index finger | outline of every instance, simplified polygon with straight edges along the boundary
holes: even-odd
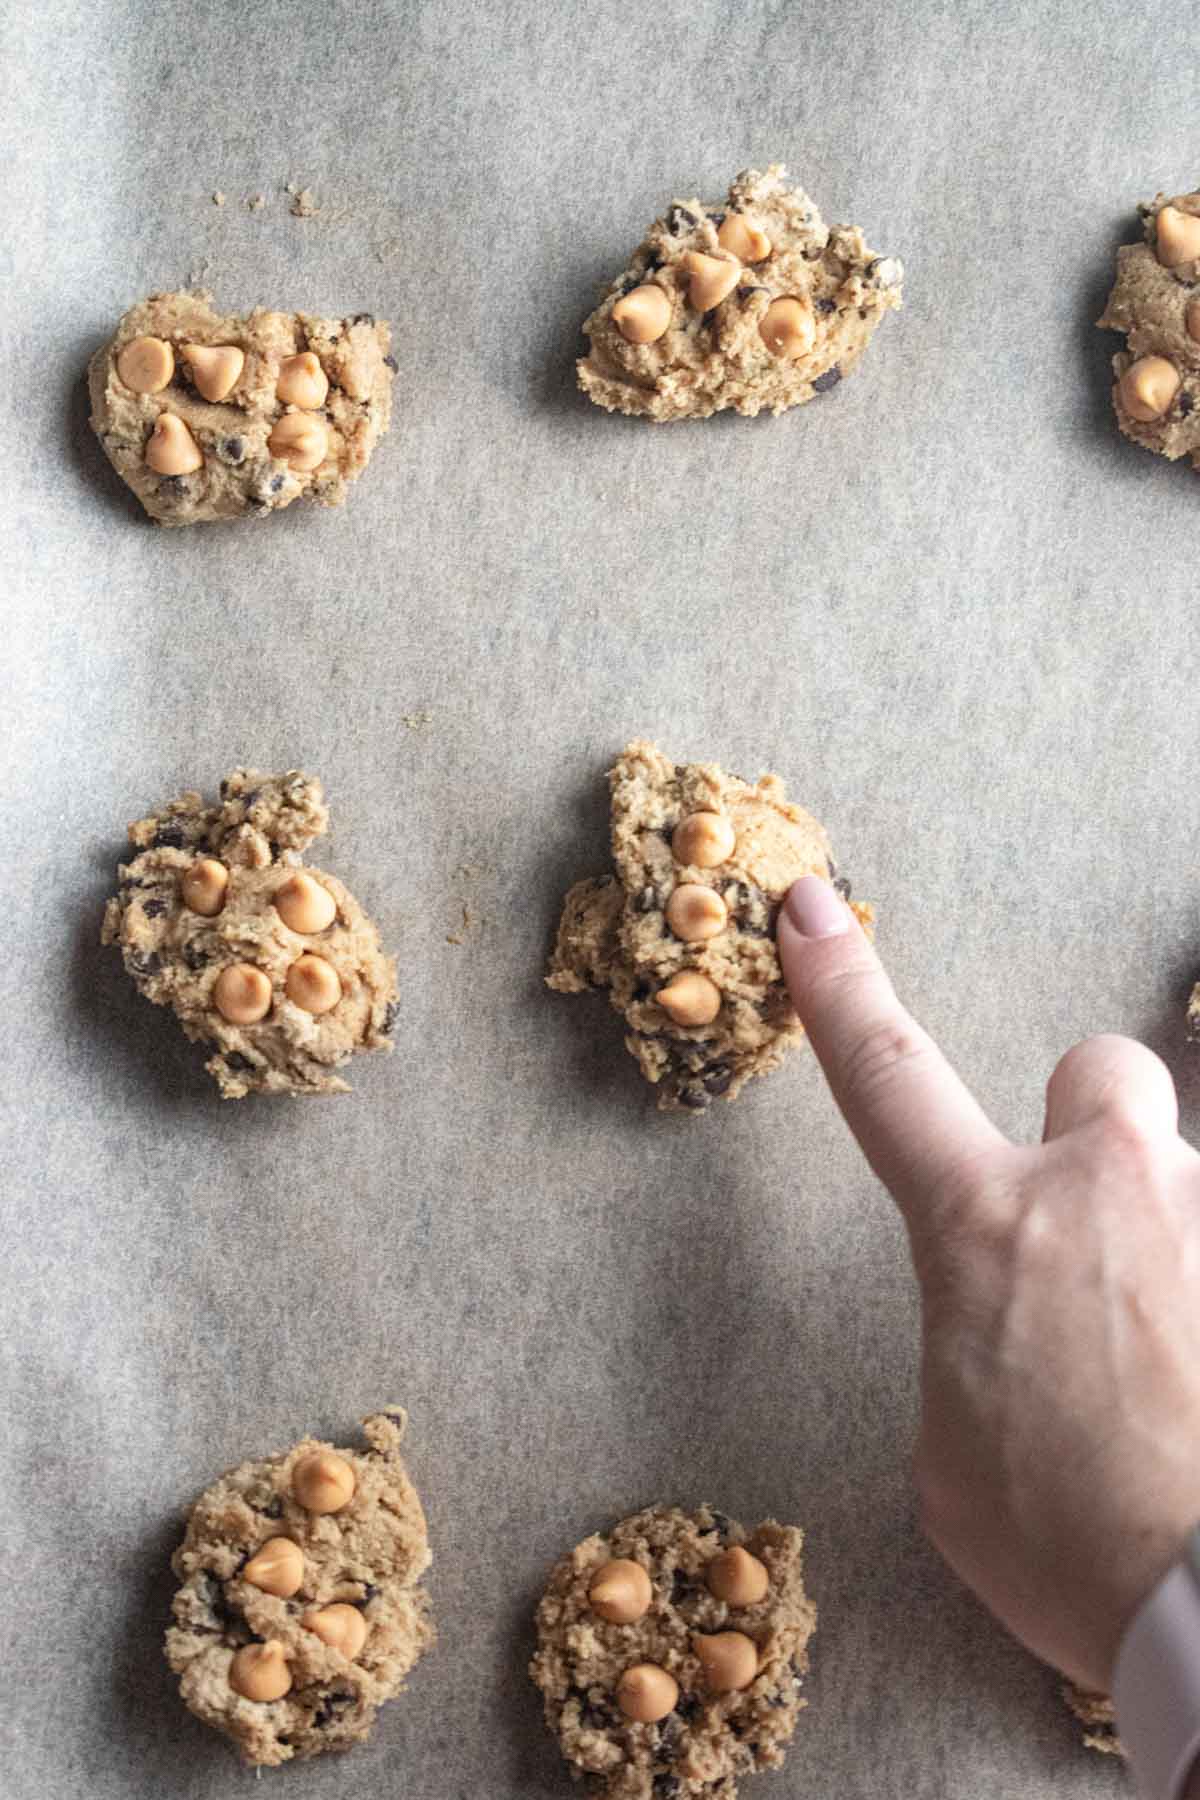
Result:
[[[816,876],[806,876],[792,886],[779,917],[777,939],[779,955],[792,1001],[808,1034],[837,1104],[870,1163],[913,1226],[927,1221],[937,1189],[958,1167],[1008,1145],[930,1037],[904,1009],[855,916],[829,883]]]

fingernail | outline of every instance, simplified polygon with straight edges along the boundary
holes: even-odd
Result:
[[[785,911],[792,924],[803,936],[813,939],[826,938],[844,933],[848,930],[851,916],[847,907],[830,883],[815,875],[806,875],[793,884],[784,901]]]

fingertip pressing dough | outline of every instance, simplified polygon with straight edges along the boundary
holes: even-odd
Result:
[[[395,961],[382,953],[375,926],[343,883],[324,871],[300,867],[303,851],[329,825],[320,782],[298,770],[275,775],[239,768],[221,784],[220,802],[212,806],[191,791],[128,828],[136,854],[118,870],[119,892],[107,903],[101,941],[119,946],[128,972],[147,999],[173,1008],[187,1037],[216,1047],[206,1066],[226,1099],[254,1093],[319,1094],[349,1091],[335,1071],[358,1051],[388,1050],[396,1006]]]
[[[566,897],[546,984],[562,994],[604,989],[628,1026],[625,1042],[665,1110],[704,1111],[716,1097],[734,1098],[752,1076],[769,1073],[804,1034],[784,986],[773,937],[779,904],[795,879],[812,872],[836,881],[847,898],[850,884],[837,876],[824,827],[788,799],[779,776],[765,774],[753,785],[710,764],[674,764],[652,743],[639,740],[628,745],[610,772],[613,873],[578,882]],[[872,908],[852,902],[860,921],[870,929]]]
[[[693,1512],[663,1506],[648,1508],[583,1542],[556,1564],[536,1614],[537,1648],[529,1673],[542,1695],[546,1720],[575,1776],[589,1778],[589,1790],[617,1800],[734,1800],[743,1775],[781,1764],[805,1701],[801,1692],[817,1612],[804,1591],[801,1529],[767,1521],[751,1532],[706,1505]],[[736,1574],[755,1573],[752,1591],[727,1597],[720,1590],[732,1567]],[[604,1602],[615,1593],[624,1601],[614,1617]]]
[[[856,226],[827,226],[803,189],[786,184],[784,167],[773,164],[764,172],[749,169],[736,177],[724,202],[676,201],[653,226],[583,327],[591,349],[576,365],[580,387],[604,409],[660,421],[705,417],[729,407],[751,417],[765,410],[777,414],[826,392],[855,367],[885,312],[900,307],[903,269],[897,258],[875,255]]]
[[[418,1584],[431,1559],[423,1510],[398,1452],[407,1421],[403,1408],[393,1406],[364,1420],[365,1450],[339,1448],[307,1438],[287,1452],[242,1464],[217,1480],[195,1502],[171,1565],[180,1583],[164,1648],[186,1705],[197,1717],[229,1737],[248,1765],[275,1765],[349,1747],[368,1736],[379,1706],[402,1692],[407,1673],[435,1640],[427,1593]]]
[[[217,314],[204,291],[155,294],[125,312],[111,341],[95,354],[88,369],[93,426],[112,464],[152,517],[166,526],[272,513],[303,497],[332,507],[344,503],[350,484],[360,476],[389,425],[394,361],[389,324],[365,313],[344,320],[258,308],[246,316]]]
[[[1117,279],[1097,325],[1126,334],[1126,348],[1113,358],[1114,380],[1113,401],[1120,430],[1135,442],[1172,460],[1186,456],[1200,470],[1200,191],[1168,199],[1163,193],[1139,207],[1143,228],[1142,241],[1121,246],[1117,253]]]

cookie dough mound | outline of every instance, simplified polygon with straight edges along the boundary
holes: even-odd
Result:
[[[258,308],[246,316],[217,314],[204,291],[155,294],[125,312],[111,341],[94,355],[88,372],[93,426],[112,464],[151,516],[164,525],[182,525],[273,512],[302,497],[333,507],[344,503],[349,485],[362,473],[389,423],[394,360],[390,354],[390,326],[366,313],[342,320]]]
[[[856,365],[885,311],[901,306],[902,264],[871,252],[857,226],[827,226],[803,189],[786,185],[784,167],[772,164],[764,173],[750,169],[734,178],[726,202],[677,201],[657,220],[583,328],[592,348],[577,365],[579,384],[592,400],[606,409],[662,421],[704,417],[729,407],[751,417],[764,410],[777,414],[829,390]]]
[[[605,989],[629,1028],[625,1041],[646,1079],[660,1087],[659,1107],[699,1113],[717,1097],[735,1098],[750,1077],[771,1072],[804,1033],[786,993],[773,936],[778,907],[791,883],[809,872],[836,880],[848,899],[849,883],[838,878],[825,830],[812,816],[786,799],[784,785],[777,775],[764,775],[753,785],[710,764],[673,764],[649,741],[629,744],[610,772],[613,873],[578,882],[567,895],[546,983],[560,993]],[[873,921],[872,908],[854,903],[854,910],[866,927]]]
[[[1112,1700],[1104,1695],[1086,1691],[1066,1682],[1062,1690],[1063,1699],[1078,1722],[1084,1727],[1083,1740],[1085,1747],[1104,1754],[1124,1756],[1124,1750],[1116,1730],[1115,1708]]]
[[[692,1796],[735,1800],[742,1775],[781,1764],[804,1701],[800,1692],[817,1612],[803,1589],[801,1529],[767,1521],[751,1532],[704,1504],[694,1514],[672,1507],[651,1507],[582,1542],[555,1566],[537,1612],[537,1648],[529,1673],[543,1696],[545,1718],[575,1776],[591,1776],[590,1789],[616,1800],[689,1800]]]
[[[196,1500],[171,1565],[181,1584],[173,1600],[174,1623],[166,1632],[166,1657],[190,1711],[232,1739],[245,1763],[267,1766],[347,1748],[369,1735],[378,1707],[403,1691],[406,1675],[434,1640],[427,1593],[417,1584],[431,1560],[423,1511],[398,1451],[407,1420],[403,1408],[393,1407],[364,1420],[365,1452],[338,1447],[308,1437],[284,1453],[241,1464],[218,1480]]]
[[[1097,326],[1126,334],[1126,349],[1114,356],[1114,406],[1121,432],[1139,444],[1172,460],[1188,456],[1200,470],[1200,191],[1169,199],[1161,193],[1139,208],[1144,228],[1143,241],[1122,246],[1117,252],[1118,276]]]
[[[274,776],[240,768],[223,782],[218,805],[191,791],[127,828],[137,854],[118,869],[119,891],[106,906],[101,941],[120,945],[126,969],[147,999],[173,1008],[188,1038],[217,1046],[206,1066],[227,1099],[251,1093],[323,1094],[348,1091],[348,1084],[333,1072],[359,1050],[391,1050],[388,1034],[395,1015],[395,962],[380,949],[376,928],[350,892],[333,875],[303,865],[302,852],[329,824],[319,781],[297,770]]]

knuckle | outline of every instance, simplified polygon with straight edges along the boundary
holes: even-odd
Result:
[[[852,1044],[845,1055],[843,1070],[845,1081],[859,1096],[868,1100],[891,1085],[899,1075],[928,1060],[932,1053],[929,1041],[912,1021],[900,1016],[872,1023]]]

